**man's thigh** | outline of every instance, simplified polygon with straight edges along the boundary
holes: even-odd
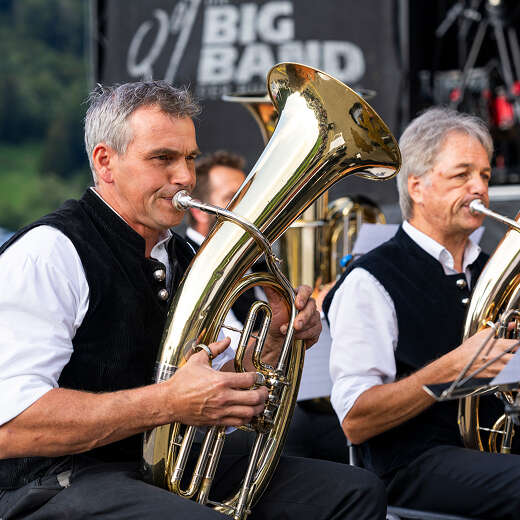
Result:
[[[389,505],[403,507],[448,513],[477,518],[508,520],[520,518],[520,455],[491,454],[468,449],[448,446],[441,446],[429,450],[414,461],[406,468],[398,472],[387,488]]]
[[[386,495],[383,483],[372,473],[357,467],[323,460],[283,456],[280,461],[267,490],[253,510],[251,520],[267,519],[280,520],[306,520],[346,519],[357,520],[383,520],[386,515]]]
[[[110,464],[100,463],[74,467],[71,473],[63,472],[58,475],[50,475],[36,481],[18,490],[6,492],[0,500],[0,515],[3,520],[25,519],[30,520],[85,520],[93,518],[101,520],[124,520],[161,519],[182,520],[186,519],[207,520],[226,517],[206,507],[180,497],[160,488],[143,482],[134,464]]]
[[[298,457],[282,456],[264,493],[256,505],[252,509],[252,513],[248,520],[260,520],[308,519],[317,520],[334,519],[371,520],[384,519],[386,510],[386,495],[383,483],[372,473],[350,465],[321,460]],[[215,485],[215,492],[219,499],[237,489],[244,474],[252,436],[244,432],[238,431],[228,437],[219,468]]]
[[[284,447],[283,453],[286,455],[322,459],[344,463],[348,463],[348,449],[346,439],[335,414],[322,413],[305,408],[302,404],[298,403],[295,408]]]

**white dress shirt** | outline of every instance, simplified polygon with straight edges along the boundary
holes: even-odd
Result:
[[[50,390],[57,387],[62,368],[68,363],[73,351],[72,341],[86,314],[89,304],[89,288],[81,260],[72,242],[61,232],[51,226],[39,226],[27,232],[6,250],[0,257],[0,424],[4,424],[19,414]],[[151,256],[165,265],[168,279],[172,276],[166,247],[173,234],[168,230],[151,251]],[[228,350],[212,362],[217,369],[235,355]]]
[[[396,367],[394,354],[398,339],[398,327],[395,306],[389,294],[376,278],[363,268],[355,268],[346,278],[335,294],[329,310],[330,329],[332,340],[330,363],[330,372],[333,385],[331,396],[331,402],[341,423],[360,395],[373,386],[393,382],[396,376]],[[405,221],[402,228],[416,244],[440,262],[446,275],[455,274],[453,257],[443,246]],[[469,266],[477,259],[481,248],[469,240],[464,253],[463,268],[468,284],[472,281]]]

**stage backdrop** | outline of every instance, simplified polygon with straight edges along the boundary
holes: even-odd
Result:
[[[264,147],[259,129],[245,108],[237,104],[221,101],[223,94],[265,91],[266,72],[279,61],[296,61],[319,68],[354,88],[372,89],[378,94],[368,101],[383,118],[393,132],[399,135],[403,109],[408,101],[404,91],[401,26],[406,17],[400,0],[320,0],[249,1],[224,0],[93,0],[93,52],[96,81],[105,84],[144,79],[162,79],[177,85],[189,85],[201,102],[204,110],[197,123],[199,146],[203,152],[226,149],[245,155],[251,168]],[[365,194],[381,205],[391,205],[397,198],[394,182],[376,183],[350,178],[333,189],[330,197],[349,194]]]

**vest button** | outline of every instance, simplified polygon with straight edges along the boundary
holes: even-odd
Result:
[[[165,301],[168,299],[169,295],[168,291],[166,289],[162,289],[158,291],[158,296],[161,300]]]
[[[463,289],[466,288],[467,284],[466,280],[462,278],[460,278],[456,280],[456,285],[459,289]]]
[[[470,300],[468,297],[466,297],[462,299],[461,302],[464,306],[467,306],[469,304]]]
[[[166,277],[166,273],[164,269],[158,269],[153,272],[153,276],[156,281],[160,282],[164,281]]]

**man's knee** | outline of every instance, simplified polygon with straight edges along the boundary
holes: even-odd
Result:
[[[346,464],[336,463],[329,462],[326,469],[328,483],[333,482],[336,489],[342,489],[345,495],[354,494],[359,497],[368,497],[372,501],[381,501],[386,502],[386,492],[384,484],[374,473],[364,469]]]
[[[337,475],[338,479],[335,485],[342,490],[343,496],[341,501],[343,505],[345,514],[349,514],[348,518],[373,519],[384,519],[386,514],[387,501],[384,483],[373,473],[364,469],[347,465],[341,465],[343,469],[342,475]]]
[[[356,490],[360,493],[361,496],[366,497],[375,503],[387,505],[386,504],[387,499],[385,486],[382,480],[373,473],[367,470],[361,468],[353,467],[353,471],[349,477],[350,482],[355,483]]]

